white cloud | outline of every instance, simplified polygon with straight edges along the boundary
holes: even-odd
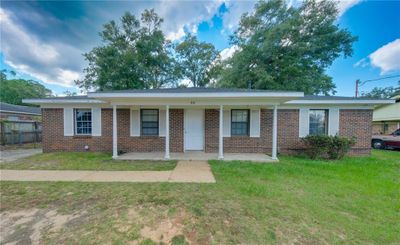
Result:
[[[1,43],[1,49],[5,57],[5,62],[19,72],[28,74],[46,83],[60,85],[65,87],[69,87],[73,86],[73,80],[79,78],[80,74],[70,69],[71,65],[67,62],[73,62],[72,58],[76,58],[81,56],[81,51],[73,47],[58,43],[46,43],[40,40],[35,36],[30,34],[21,26],[15,23],[12,13],[7,12],[0,7],[0,18],[2,42]]]
[[[232,57],[235,52],[239,50],[239,47],[235,45],[232,46],[228,48],[226,48],[220,52],[220,56],[221,60],[225,60]]]
[[[257,2],[256,0],[242,1],[233,1],[227,0],[225,3],[228,9],[228,11],[227,12],[223,14],[222,18],[223,18],[223,26],[231,32],[235,29],[236,29],[239,23],[240,19],[243,14],[247,12],[251,13],[253,11],[255,3]]]
[[[369,64],[368,58],[364,58],[360,60],[353,65],[353,67],[361,67],[363,68],[368,66]]]
[[[370,62],[372,66],[379,68],[381,70],[381,74],[384,74],[389,72],[396,71],[400,70],[400,39],[396,39],[396,40],[389,43],[381,47],[369,55]]]
[[[339,0],[338,3],[339,17],[344,14],[347,10],[359,3],[362,1],[360,0]]]
[[[197,33],[197,27],[201,22],[206,21],[210,21],[215,14],[217,14],[219,6],[224,2],[220,0],[214,1],[175,1],[163,0],[155,6],[155,10],[164,20],[162,29],[166,34],[167,39],[174,41],[181,39],[185,34],[185,30],[193,33]]]

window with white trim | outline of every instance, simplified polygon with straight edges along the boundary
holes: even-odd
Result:
[[[328,133],[328,110],[320,109],[310,109],[309,112],[309,134],[312,135],[327,135]]]
[[[78,135],[91,135],[92,131],[92,114],[91,109],[75,109],[75,134]]]
[[[249,134],[249,123],[250,115],[249,110],[245,109],[232,109],[231,112],[231,135],[234,136],[248,136]]]
[[[141,109],[141,135],[148,136],[158,136],[159,134],[159,110],[157,109]]]

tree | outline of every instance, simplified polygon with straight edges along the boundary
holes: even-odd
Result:
[[[30,105],[28,104],[22,103],[22,99],[37,98],[42,98],[51,96],[52,94],[51,90],[48,89],[38,82],[32,80],[18,79],[7,79],[6,72],[8,71],[2,70],[0,73],[0,91],[1,89],[0,97],[0,101],[3,102],[18,105]],[[8,72],[13,75],[15,75],[15,72]]]
[[[72,92],[72,91],[67,90],[62,93],[67,97],[76,96],[77,96],[77,93],[76,92]]]
[[[127,12],[122,16],[120,26],[114,20],[104,25],[104,28],[100,35],[102,39],[103,45],[94,48],[88,53],[84,54],[85,59],[89,62],[88,67],[84,69],[85,76],[83,80],[75,81],[78,86],[86,90],[92,89],[99,90],[142,89],[163,87],[176,81],[177,74],[174,61],[171,54],[171,46],[166,40],[160,28],[160,26],[163,21],[153,10],[144,10],[140,21],[133,15]]]
[[[393,87],[393,86],[384,88],[378,87],[373,88],[370,92],[363,92],[361,96],[361,97],[370,98],[383,99],[387,99],[400,95],[400,80],[397,87]]]
[[[175,49],[177,55],[177,59],[182,77],[188,79],[192,83],[193,87],[205,87],[210,81],[213,76],[213,63],[218,57],[218,52],[212,44],[204,42],[199,42],[197,38],[187,33],[183,42],[176,46]]]
[[[326,94],[335,93],[335,87],[330,76],[325,74],[326,68],[330,66],[334,60],[343,54],[345,58],[352,55],[352,43],[357,40],[349,31],[342,29],[335,23],[338,13],[335,2],[330,0],[320,1],[315,0],[305,1],[298,7],[289,7],[284,0],[271,0],[257,2],[254,14],[243,14],[238,29],[231,38],[231,44],[238,46],[238,51],[229,59],[225,62],[223,70],[217,86],[261,89],[302,91],[308,94]]]

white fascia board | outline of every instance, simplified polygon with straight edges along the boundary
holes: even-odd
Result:
[[[292,101],[285,102],[285,104],[296,105],[302,105],[309,104],[307,105],[324,104],[328,104],[333,105],[331,104],[340,105],[349,104],[356,105],[360,105],[365,104],[374,105],[391,104],[395,103],[395,100],[290,100]]]
[[[99,104],[104,103],[104,102],[100,100],[90,99],[24,99],[21,101],[25,103],[36,104]]]
[[[88,93],[88,97],[95,98],[241,98],[246,97],[250,98],[261,97],[272,97],[295,98],[304,97],[304,92],[238,92],[240,93],[234,92],[206,93],[196,93],[190,92],[192,93]]]

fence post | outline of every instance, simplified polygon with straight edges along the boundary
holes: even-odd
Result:
[[[1,138],[1,145],[5,146],[6,144],[5,129],[5,127],[4,122],[0,122]]]
[[[19,145],[22,146],[22,132],[20,129],[18,132],[19,141]]]

